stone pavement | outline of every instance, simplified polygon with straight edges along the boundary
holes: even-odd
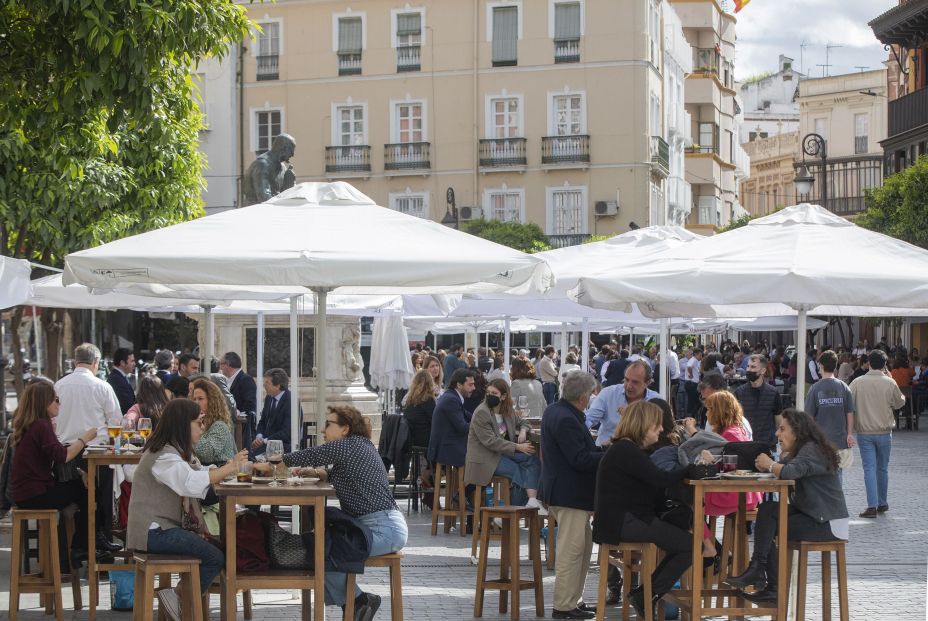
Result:
[[[848,505],[852,517],[848,558],[850,618],[859,621],[920,621],[926,618],[926,578],[928,551],[928,431],[914,432],[896,432],[891,469],[890,511],[876,520],[859,519],[855,516],[864,508],[865,500],[859,454],[844,478]],[[470,538],[460,538],[456,533],[431,537],[428,514],[409,515],[410,538],[403,567],[405,618],[409,621],[459,621],[472,619],[476,569],[470,562]],[[299,609],[288,591],[255,592],[254,618],[262,620],[299,619]],[[0,619],[8,618],[8,580],[10,544],[9,519],[0,524]],[[389,589],[386,569],[373,569],[359,579],[362,587],[385,597],[378,619],[389,620]],[[807,620],[821,619],[820,572],[813,562],[809,576]],[[38,610],[38,596],[23,596],[19,609],[22,620],[47,618]],[[497,594],[487,593],[483,618],[489,620],[509,618],[497,613]],[[546,616],[550,616],[554,574],[546,570],[544,581]],[[533,599],[527,590],[522,597],[521,618],[534,618]],[[586,600],[594,603],[598,571],[594,567],[587,580]],[[98,618],[105,621],[130,619],[132,614],[100,610]],[[86,610],[75,613],[67,610],[65,619],[87,619]],[[341,620],[340,609],[328,608],[328,620]],[[103,583],[100,602],[108,602],[108,583]],[[218,617],[218,598],[213,596],[212,617]],[[620,619],[619,610],[610,610],[607,618]],[[65,606],[70,605],[70,594],[67,588],[64,595]],[[837,619],[837,600],[835,596],[834,618]],[[405,510],[405,500],[400,500],[401,508]],[[87,600],[86,582],[83,597]]]

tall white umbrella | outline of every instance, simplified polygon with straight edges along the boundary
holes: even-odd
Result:
[[[371,384],[383,392],[390,393],[395,390],[408,388],[414,372],[412,367],[408,336],[401,315],[397,313],[390,313],[375,318],[372,333],[370,365]],[[394,401],[392,399],[388,405],[388,411],[393,412]]]
[[[0,308],[6,308],[23,304],[30,295],[30,279],[31,267],[28,261],[0,256]]]

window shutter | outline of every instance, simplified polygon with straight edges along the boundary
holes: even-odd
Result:
[[[401,36],[408,35],[417,35],[421,34],[421,13],[406,13],[397,15],[397,35]]]
[[[580,39],[581,23],[581,8],[579,3],[574,2],[572,3],[559,3],[555,5],[555,41],[574,41]]]
[[[493,63],[517,63],[518,13],[517,7],[498,7],[493,9],[493,28],[492,57]]]
[[[339,18],[339,45],[338,52],[341,54],[360,54],[362,50],[362,21],[360,17]]]

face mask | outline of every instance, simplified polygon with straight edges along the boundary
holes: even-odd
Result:
[[[753,383],[755,381],[759,378],[759,374],[755,371],[746,371],[745,376],[748,381]]]
[[[493,395],[486,395],[486,401],[487,405],[491,408],[495,408],[499,406],[501,401],[500,397]]]

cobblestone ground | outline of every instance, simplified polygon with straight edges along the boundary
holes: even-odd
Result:
[[[906,621],[926,619],[926,560],[928,556],[928,431],[895,433],[891,472],[890,512],[875,520],[860,519],[855,516],[866,506],[859,455],[845,477],[848,506],[851,513],[851,541],[848,551],[850,618],[859,621],[882,620]],[[425,620],[458,621],[473,618],[473,603],[476,568],[470,563],[470,539],[460,537],[455,533],[430,537],[428,515],[413,513],[409,516],[410,537],[402,570],[406,620]],[[254,619],[299,619],[299,609],[288,591],[255,592]],[[8,518],[0,527],[0,619],[8,618],[9,601],[8,590],[10,539]],[[360,582],[363,588],[382,595],[384,600],[378,619],[389,619],[389,590],[386,570],[373,569],[363,576]],[[815,562],[810,570],[808,592],[807,619],[822,619],[820,573]],[[22,597],[19,607],[21,620],[45,618],[38,606],[38,596]],[[497,595],[488,592],[483,619],[503,619],[509,616],[497,614]],[[553,571],[544,570],[546,616],[550,616],[554,577]],[[534,618],[534,607],[530,592],[524,592],[520,614],[523,618]],[[586,601],[594,602],[598,570],[594,567],[587,580]],[[105,608],[97,614],[100,620],[129,619],[132,613],[112,612]],[[67,610],[64,618],[87,619],[87,611],[73,612]],[[327,619],[341,620],[340,609],[328,608]],[[218,597],[213,596],[211,612],[214,619],[218,616]],[[100,602],[108,602],[108,584],[103,583]],[[622,615],[616,608],[607,612],[608,618],[617,619]],[[71,602],[69,590],[65,590],[64,600],[66,608]],[[88,595],[86,581],[82,596],[86,603]],[[498,559],[498,551],[493,549],[490,556]],[[835,596],[834,618],[838,619]]]

